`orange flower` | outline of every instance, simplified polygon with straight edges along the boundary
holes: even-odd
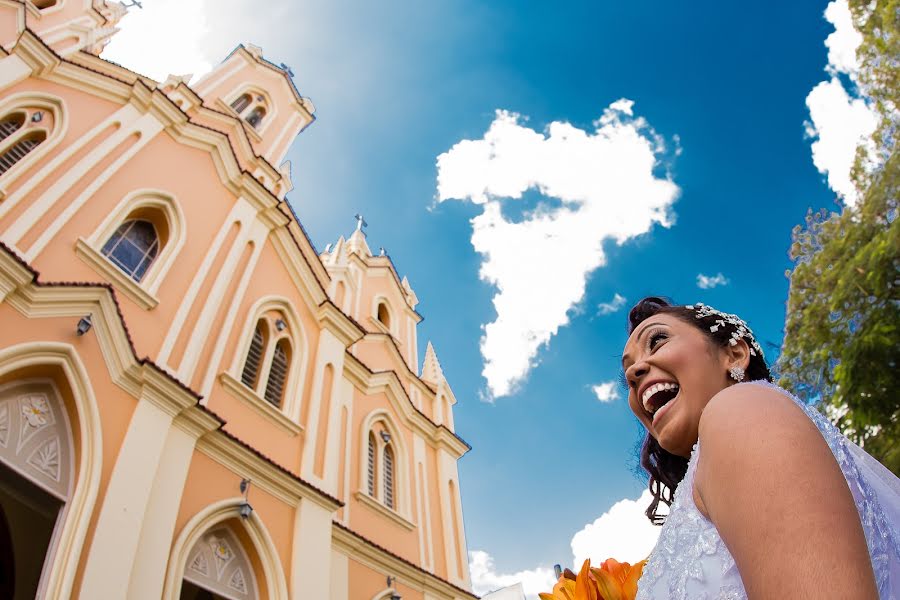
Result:
[[[640,577],[646,560],[639,562],[632,566],[628,563],[621,563],[613,559],[609,559],[603,562],[599,568],[591,568],[589,558],[584,563],[578,575],[573,579],[565,574],[560,577],[551,594],[543,593],[539,594],[540,600],[634,600],[637,593],[637,582]]]

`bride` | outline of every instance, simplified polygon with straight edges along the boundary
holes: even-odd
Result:
[[[629,313],[630,336],[622,354],[630,407],[648,431],[640,455],[654,499],[646,512],[653,523],[665,523],[638,585],[638,599],[834,598],[839,599],[900,598],[900,480],[842,435],[819,414],[774,385],[759,345],[742,319],[702,305],[674,306],[653,296],[640,301]],[[667,517],[659,514],[660,502],[671,505]]]

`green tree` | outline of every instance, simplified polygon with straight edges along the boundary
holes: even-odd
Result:
[[[849,436],[894,472],[900,474],[900,331],[900,222],[897,218],[900,193],[900,161],[896,149],[900,87],[900,0],[879,0],[873,4],[850,0],[850,7],[863,40],[857,54],[861,66],[857,81],[861,93],[880,116],[872,150],[859,149],[853,175],[860,199],[855,207],[846,207],[841,213],[809,212],[805,225],[794,228],[791,255],[795,268],[788,273],[790,280],[784,343],[779,361],[780,384],[802,397],[819,400],[825,413]]]

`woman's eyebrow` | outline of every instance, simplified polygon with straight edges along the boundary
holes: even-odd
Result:
[[[665,326],[666,324],[662,322],[655,321],[647,324],[642,324],[642,328],[635,339],[635,341],[639,341],[648,328],[655,325],[661,325]],[[630,357],[627,353],[622,356],[622,361],[623,369],[625,363]]]

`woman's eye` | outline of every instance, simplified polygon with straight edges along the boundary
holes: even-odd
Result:
[[[660,341],[664,340],[667,336],[661,332],[654,332],[649,336],[648,341],[648,346],[651,351],[658,345]]]

